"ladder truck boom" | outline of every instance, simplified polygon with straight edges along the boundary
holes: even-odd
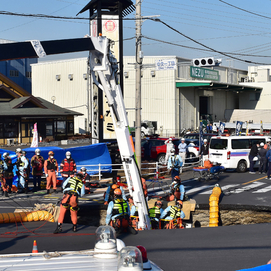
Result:
[[[117,82],[117,73],[118,67],[116,59],[113,56],[110,50],[110,41],[105,37],[100,36],[96,38],[91,37],[95,49],[90,51],[90,56],[89,63],[93,81],[98,87],[104,91],[107,99],[115,130],[117,140],[127,181],[129,191],[131,196],[133,197],[134,203],[138,208],[139,220],[138,228],[145,229],[151,229],[150,219],[149,219],[147,203],[143,191],[140,173],[136,162],[132,145],[130,138],[129,125],[123,98],[120,86]]]

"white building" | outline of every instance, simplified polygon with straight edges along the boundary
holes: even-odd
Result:
[[[199,126],[199,120],[203,115],[211,114],[214,120],[225,120],[225,110],[229,109],[242,108],[245,99],[249,99],[251,93],[259,93],[261,86],[255,87],[250,87],[245,84],[240,86],[239,82],[244,81],[247,76],[247,71],[220,66],[205,68],[191,67],[191,60],[174,56],[157,56],[153,57],[144,57],[143,64],[141,85],[142,101],[142,120],[149,120],[157,123],[157,131],[164,136],[174,135],[178,136],[182,128],[189,128],[194,129]],[[85,133],[88,129],[89,118],[88,103],[88,81],[86,76],[87,72],[87,58],[82,58],[62,61],[44,62],[32,65],[32,91],[33,95],[51,101],[54,95],[56,105],[78,111],[85,115],[81,117],[74,118],[75,128],[75,133]],[[126,56],[124,59],[124,97],[129,119],[130,125],[133,126],[135,119],[135,58]],[[177,61],[177,70],[161,70],[159,71],[155,69],[155,62],[159,60],[168,60],[168,59]]]

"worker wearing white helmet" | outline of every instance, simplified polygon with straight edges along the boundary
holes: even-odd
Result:
[[[172,148],[171,151],[171,155],[168,161],[167,167],[170,173],[171,173],[172,181],[174,181],[175,176],[179,176],[181,167],[182,167],[183,163],[181,156],[178,154],[179,155],[175,155],[175,148]]]
[[[35,151],[35,155],[32,157],[30,162],[32,167],[33,183],[34,188],[33,189],[34,192],[41,189],[40,184],[41,186],[41,178],[43,174],[44,162],[45,162],[44,158],[40,155],[40,149],[36,149]]]
[[[27,172],[28,164],[29,164],[25,156],[22,155],[22,150],[19,148],[17,148],[16,151],[17,159],[16,163],[17,169],[18,182],[18,186],[19,192],[25,192],[25,188],[26,184],[25,179],[27,176]]]
[[[186,143],[185,142],[185,138],[183,138],[182,137],[181,142],[178,146],[179,151],[179,155],[182,159],[183,164],[185,163],[187,148],[188,148]],[[180,168],[180,173],[182,172],[182,168]]]
[[[166,149],[165,164],[166,166],[168,161],[168,160],[171,155],[171,149],[175,148],[174,147],[174,145],[172,141],[172,138],[171,137],[165,141],[166,147],[167,145]]]
[[[60,165],[60,172],[62,176],[63,180],[63,182],[69,177],[75,177],[73,176],[77,173],[76,164],[74,160],[71,156],[71,152],[69,151],[67,151],[66,154],[66,158],[62,160],[61,164]]]

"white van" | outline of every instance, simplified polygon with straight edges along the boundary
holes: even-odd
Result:
[[[215,162],[219,163],[226,168],[236,168],[238,172],[245,172],[249,166],[249,153],[252,145],[256,143],[260,143],[262,142],[266,143],[267,140],[270,140],[270,137],[266,136],[216,136],[211,138],[209,149],[209,159],[211,162]]]

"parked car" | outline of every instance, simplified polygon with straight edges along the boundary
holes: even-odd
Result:
[[[164,142],[169,138],[157,138],[153,139],[149,139],[150,153],[150,158],[155,160],[159,162],[161,164],[165,164],[166,150],[166,145]],[[198,159],[199,147],[195,144],[192,142],[186,141],[187,145],[188,145],[188,149],[186,157],[189,158],[195,158],[192,160],[193,159],[186,161],[188,162],[192,162]],[[178,146],[180,143],[180,139],[178,138],[172,138],[172,141],[175,146],[176,152],[177,154],[178,152]]]

